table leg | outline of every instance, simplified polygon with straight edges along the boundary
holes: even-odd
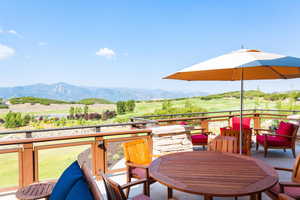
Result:
[[[208,195],[204,195],[204,200],[213,200],[213,197]]]
[[[261,192],[253,194],[250,196],[250,200],[261,200],[262,199],[261,196]]]
[[[167,187],[169,188],[167,189],[168,193],[168,199],[174,198],[173,197],[173,192],[172,188]]]

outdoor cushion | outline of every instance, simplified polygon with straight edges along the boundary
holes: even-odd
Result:
[[[82,177],[75,183],[69,192],[65,200],[92,200],[94,199],[90,190],[84,178]]]
[[[57,182],[54,188],[50,197],[50,200],[65,200],[69,192],[73,186],[79,179],[83,177],[83,175],[79,165],[78,165],[77,161],[75,161],[65,170]]]
[[[283,137],[275,136],[267,136],[267,141],[268,145],[273,146],[287,146],[291,144],[291,142],[282,138]],[[265,136],[263,135],[258,135],[257,134],[256,139],[258,143],[263,145],[265,140]]]
[[[284,187],[284,193],[292,197],[297,199],[300,198],[300,187]],[[279,194],[280,192],[280,187],[278,182],[274,187],[270,189],[270,191],[276,194]]]
[[[233,117],[232,120],[232,129],[235,130],[240,130],[240,117]],[[243,118],[242,121],[242,125],[243,129],[250,129],[250,126],[251,118]]]
[[[208,136],[204,134],[196,134],[191,136],[192,142],[194,144],[200,143],[203,144],[207,144],[208,142]]]
[[[291,136],[293,133],[294,125],[290,123],[281,121],[277,130],[276,129],[276,134]],[[288,138],[284,137],[280,137],[283,139],[288,140]]]
[[[132,174],[141,178],[146,178],[146,169],[142,168],[132,168],[131,174],[132,172]]]

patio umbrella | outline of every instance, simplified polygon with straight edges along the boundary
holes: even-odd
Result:
[[[300,58],[264,52],[262,51],[250,49],[240,49],[232,52],[191,66],[183,69],[173,74],[164,77],[164,79],[174,79],[192,81],[240,81],[240,146],[240,154],[242,147],[242,132],[243,134],[242,126],[243,102],[244,80],[252,80],[275,79],[285,79],[300,78]]]

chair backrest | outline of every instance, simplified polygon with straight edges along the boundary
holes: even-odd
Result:
[[[243,129],[243,134],[242,149],[243,147],[242,151],[244,154],[249,155],[251,154],[251,142],[252,130],[250,129]],[[236,137],[238,142],[238,148],[239,150],[240,136],[240,132],[239,130],[227,129],[223,129],[221,133],[221,136],[225,136]]]
[[[297,125],[293,124],[294,130],[293,128],[292,138],[291,140],[292,142],[293,145],[296,141],[298,131],[299,127],[299,125]]]
[[[232,129],[236,130],[240,130],[240,117],[233,117],[231,120],[231,125]],[[242,119],[242,125],[243,129],[250,129],[251,118],[247,117],[243,118]]]
[[[131,141],[124,143],[123,144],[123,148],[126,161],[136,164],[146,165],[150,163],[151,163],[152,159],[151,154],[149,142],[148,143],[147,139],[138,139],[136,140]]]
[[[218,152],[227,153],[238,153],[238,147],[237,138],[236,137],[222,136],[218,136],[212,140],[208,146],[208,151]]]
[[[101,171],[100,172],[100,176],[101,174],[104,183],[107,195],[107,199],[110,200],[125,200],[127,199],[120,186],[120,185],[115,182],[109,178]]]
[[[98,188],[97,184],[90,170],[86,164],[84,163],[82,163],[81,166],[82,171],[86,181],[93,196],[95,200],[104,200],[104,199],[101,194],[101,193]]]
[[[84,162],[85,164],[90,170],[91,171],[92,171],[92,167],[91,154],[91,148],[89,148],[87,149],[82,152],[77,156],[77,160],[80,167],[81,167]]]

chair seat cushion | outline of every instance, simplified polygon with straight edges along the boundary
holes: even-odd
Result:
[[[208,142],[208,136],[204,134],[196,134],[191,136],[192,142],[194,144],[207,144]]]
[[[80,178],[71,189],[67,196],[65,200],[83,200],[81,199],[88,200],[92,200],[94,199],[86,182],[84,178]]]
[[[79,179],[83,177],[83,175],[79,165],[77,161],[75,161],[66,169],[60,177],[55,186],[50,197],[50,200],[65,200],[67,196],[71,189]]]
[[[132,200],[151,200],[151,198],[145,195],[141,194],[140,195],[133,197]]]
[[[300,198],[300,187],[284,187],[284,193],[287,194],[287,195],[297,199]],[[276,194],[279,194],[280,192],[280,187],[278,183],[274,186],[274,187],[270,189],[270,191]]]
[[[292,143],[290,141],[286,140],[281,137],[275,136],[267,136],[267,141],[268,145],[273,146],[288,146]],[[258,135],[257,134],[256,139],[258,143],[263,145],[265,140],[265,136],[263,135]]]
[[[146,178],[146,169],[142,168],[132,168],[131,172],[133,176],[136,176],[140,178]]]

